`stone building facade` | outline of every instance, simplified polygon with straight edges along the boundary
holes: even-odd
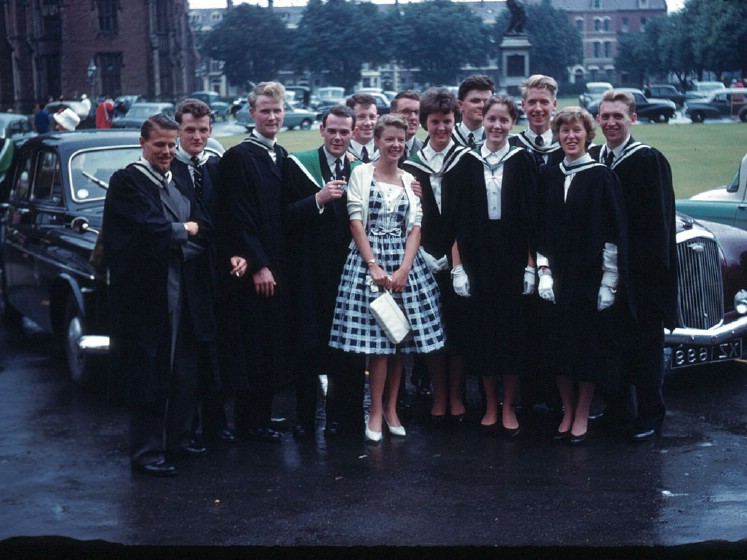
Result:
[[[189,25],[189,0],[6,0],[0,3],[0,30],[5,38],[0,44],[0,110],[28,111],[36,101],[50,97],[79,98],[83,93],[97,97],[103,95],[140,94],[151,100],[173,101],[191,92],[195,84],[195,71],[198,61],[193,33]]]

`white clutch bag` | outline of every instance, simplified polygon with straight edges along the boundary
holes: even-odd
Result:
[[[382,294],[370,303],[370,310],[373,316],[390,341],[395,344],[399,344],[407,335],[411,331],[411,326],[407,318],[394,299],[389,291],[385,290]]]

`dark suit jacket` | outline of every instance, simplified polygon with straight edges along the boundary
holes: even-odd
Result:
[[[111,363],[112,382],[110,386],[118,399],[124,393],[125,404],[139,406],[167,397],[171,371],[170,362],[171,331],[169,323],[169,266],[181,261],[181,286],[184,307],[181,312],[190,314],[195,336],[199,340],[208,340],[215,336],[215,325],[210,319],[210,287],[207,270],[202,269],[195,258],[207,245],[211,227],[208,218],[193,199],[189,189],[175,180],[170,186],[184,197],[189,207],[186,213],[188,220],[200,223],[200,234],[187,239],[186,231],[175,226],[176,217],[164,209],[158,186],[142,173],[134,163],[112,175],[104,209],[105,236],[104,248],[110,273],[110,316],[112,343]]]
[[[289,248],[289,276],[291,280],[292,304],[294,324],[294,339],[301,350],[310,350],[324,346],[328,343],[338,286],[351,241],[350,224],[347,209],[347,199],[345,195],[325,206],[321,214],[315,202],[315,195],[323,185],[316,183],[332,179],[332,173],[328,166],[324,151],[321,147],[299,155],[299,160],[289,157],[286,161],[283,185],[283,205]],[[318,157],[323,177],[317,177],[314,182],[302,168],[303,157]],[[345,177],[350,177],[350,162],[343,156]]]
[[[214,221],[216,210],[216,198],[215,194],[219,176],[219,167],[220,157],[211,155],[203,167],[203,194],[200,202],[210,219]],[[175,179],[177,181],[193,190],[193,181],[189,169],[189,165],[175,158],[172,162],[171,169]]]

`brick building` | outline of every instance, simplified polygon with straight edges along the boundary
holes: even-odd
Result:
[[[35,100],[63,96],[68,99],[76,98],[84,93],[98,95],[143,94],[150,100],[175,100],[194,90],[197,57],[193,34],[188,23],[188,0],[6,0],[0,4],[0,30],[5,39],[0,44],[0,108],[27,112],[32,108]]]

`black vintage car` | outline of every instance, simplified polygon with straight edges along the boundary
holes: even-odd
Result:
[[[50,133],[28,140],[18,151],[3,188],[5,194],[0,222],[0,264],[3,268],[2,291],[6,318],[28,317],[45,330],[59,335],[64,342],[71,377],[77,383],[87,383],[100,373],[95,355],[108,353],[107,283],[105,273],[96,272],[90,261],[102,219],[106,189],[112,174],[140,157],[139,131],[92,130],[76,132]],[[219,143],[211,141],[211,150],[217,153],[224,151]]]

